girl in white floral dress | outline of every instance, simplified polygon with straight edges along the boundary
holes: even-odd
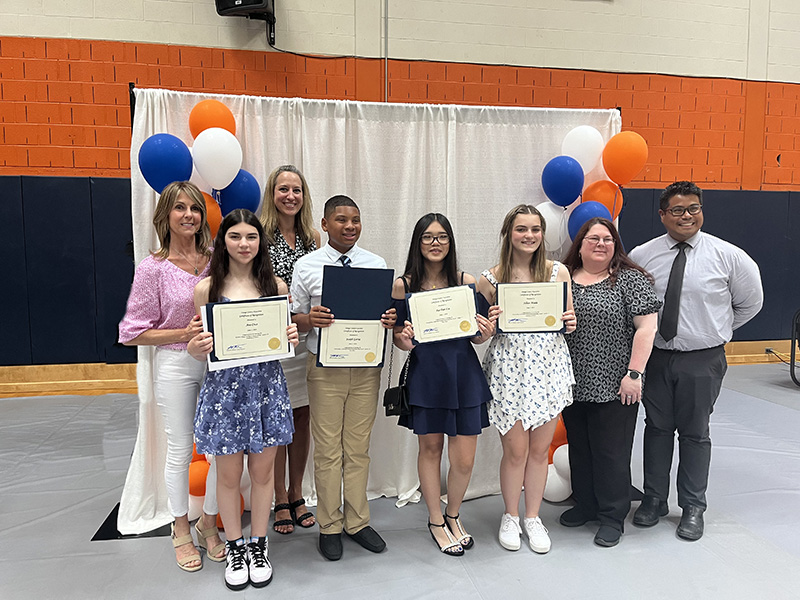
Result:
[[[539,554],[548,552],[551,545],[548,533],[538,515],[547,478],[549,449],[561,410],[572,402],[572,387],[575,383],[569,352],[562,333],[530,333],[508,334],[497,333],[493,338],[482,363],[492,396],[489,406],[489,420],[500,432],[503,451],[500,469],[500,483],[505,506],[499,533],[499,542],[508,550],[518,550],[520,546],[519,504],[523,486],[525,491],[525,513],[524,526],[531,549]],[[544,244],[545,222],[540,213],[531,205],[518,205],[506,215],[501,231],[501,252],[499,265],[483,272],[477,287],[490,304],[496,304],[496,283],[562,281],[570,283],[570,277],[564,265],[546,259]],[[574,332],[576,325],[570,289],[567,284],[567,309],[562,316],[566,333]]]

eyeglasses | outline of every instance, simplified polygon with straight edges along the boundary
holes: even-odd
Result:
[[[591,245],[597,245],[601,244],[608,245],[614,245],[615,241],[612,237],[607,237],[601,238],[597,236],[588,236],[584,238],[584,241],[589,243]]]
[[[693,204],[687,207],[682,206],[678,206],[671,208],[664,210],[669,213],[673,216],[678,217],[683,216],[686,211],[691,215],[696,215],[702,211],[702,204]]]
[[[421,243],[425,245],[431,245],[434,241],[438,241],[439,244],[444,245],[449,244],[450,238],[448,234],[442,234],[437,235],[427,234],[423,234],[420,239]]]

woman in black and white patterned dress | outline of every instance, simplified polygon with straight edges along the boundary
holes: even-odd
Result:
[[[290,288],[295,263],[300,257],[317,249],[320,244],[320,234],[313,226],[311,196],[305,178],[294,165],[283,165],[274,170],[269,176],[265,189],[260,218],[266,234],[275,275],[281,278]],[[310,527],[315,524],[314,514],[306,510],[302,489],[302,483],[310,445],[309,412],[306,378],[304,334],[300,334],[300,343],[295,350],[295,357],[281,362],[287,381],[293,413],[295,431],[292,443],[278,449],[275,464],[275,520],[272,529],[281,534],[293,533],[295,525]],[[288,490],[284,481],[288,454],[289,483]]]
[[[622,533],[624,520],[630,509],[630,460],[639,403],[642,392],[642,376],[653,345],[660,302],[655,293],[650,275],[628,258],[613,223],[603,218],[592,218],[580,229],[564,262],[572,275],[572,292],[575,311],[580,327],[567,339],[576,381],[573,404],[562,411],[568,438],[573,497],[577,504],[560,516],[561,525],[577,528],[589,521],[599,520],[600,527],[593,541],[599,546],[610,547],[618,543]]]

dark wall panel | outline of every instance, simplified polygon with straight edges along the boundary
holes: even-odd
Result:
[[[2,331],[0,338],[0,365],[24,365],[31,364],[31,343],[29,325],[28,290],[26,270],[25,242],[23,224],[23,208],[21,178],[14,176],[0,176],[0,255],[2,259],[4,278],[6,285],[5,292],[0,295],[0,312],[3,316]]]
[[[22,177],[25,246],[27,262],[32,364],[47,364],[99,362],[95,329],[96,312],[94,255],[89,180],[84,178]]]
[[[131,194],[130,179],[92,178],[90,182],[95,266],[95,277],[97,308],[96,330],[97,350],[101,361],[109,363],[123,363],[136,362],[136,349],[118,344],[118,324],[124,314],[134,270],[132,246]]]

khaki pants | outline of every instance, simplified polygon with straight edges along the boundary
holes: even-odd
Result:
[[[307,360],[307,378],[310,407],[310,427],[314,442],[315,485],[318,497],[317,518],[321,533],[336,534],[344,530],[352,534],[369,524],[369,510],[366,495],[370,459],[369,454],[370,437],[377,410],[377,398],[381,368],[322,368],[316,366],[316,355],[309,353]],[[345,504],[342,510],[342,490]]]

